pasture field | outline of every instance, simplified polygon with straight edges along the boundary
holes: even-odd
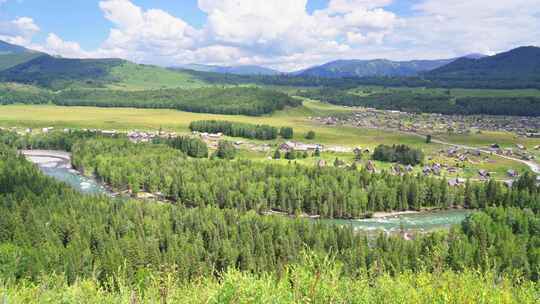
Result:
[[[428,157],[427,163],[439,162],[454,166],[455,160],[439,156],[441,151],[449,147],[435,143],[426,144],[424,137],[393,131],[366,129],[344,126],[327,126],[313,122],[310,117],[333,115],[352,111],[352,109],[309,100],[305,100],[303,106],[275,112],[274,114],[258,117],[235,115],[222,115],[184,112],[175,110],[156,109],[76,107],[65,107],[50,105],[9,105],[0,107],[0,127],[23,127],[40,128],[44,127],[113,129],[121,131],[134,130],[156,130],[161,129],[186,134],[190,132],[189,125],[194,120],[225,120],[256,124],[266,124],[277,127],[286,126],[293,127],[295,132],[294,140],[309,143],[350,147],[373,148],[380,144],[404,144],[422,149]],[[515,146],[516,143],[520,143],[531,149],[540,143],[540,139],[532,140],[515,137],[508,133],[485,133],[465,136],[443,135],[438,138],[452,143],[483,147],[496,142],[504,146]],[[511,168],[520,172],[529,171],[526,165],[517,162],[496,157],[492,157],[489,161],[480,161],[469,164],[459,173],[459,177],[476,178],[479,168],[493,173],[494,178],[502,179],[506,178],[506,171]],[[271,141],[248,140],[252,143],[267,143],[271,145],[269,152],[259,152],[242,149],[238,155],[242,158],[265,161],[272,156],[278,144],[284,141],[282,138]],[[319,159],[324,159],[330,167],[336,158],[351,164],[354,159],[353,153],[323,153],[320,158],[297,159],[295,162],[306,165],[315,165]],[[303,136],[311,130],[316,131],[316,139],[307,141]],[[388,169],[392,164],[375,162],[376,169]],[[414,171],[421,174],[422,167],[418,166]],[[278,162],[288,163],[288,160],[279,160]],[[235,138],[229,140],[247,140]],[[447,175],[452,178],[458,175]]]
[[[150,109],[115,108],[75,107],[64,107],[49,105],[9,105],[0,107],[0,126],[7,127],[13,126],[38,128],[50,126],[58,128],[89,128],[122,130],[141,129],[149,129],[156,130],[160,128],[167,130],[185,133],[189,132],[188,126],[192,121],[201,120],[226,120],[245,123],[266,124],[278,127],[285,126],[293,127],[295,131],[295,140],[310,142],[304,139],[304,134],[313,129],[318,134],[314,141],[325,144],[336,144],[352,147],[359,145],[367,147],[373,147],[381,143],[391,144],[399,142],[414,145],[422,145],[423,140],[415,136],[406,136],[393,132],[374,130],[363,130],[351,127],[342,127],[338,128],[320,125],[311,121],[309,117],[319,116],[345,112],[351,110],[344,108],[310,101],[306,101],[303,106],[276,112],[272,115],[259,117],[255,117],[236,115],[222,115],[186,112],[174,110]]]
[[[443,134],[436,136],[440,139],[457,144],[459,144],[476,147],[485,147],[496,143],[505,148],[515,148],[517,144],[520,144],[531,150],[536,146],[540,144],[540,138],[524,138],[508,132],[491,132],[483,131],[482,133],[478,134],[461,135],[455,134]]]
[[[110,89],[133,90],[161,89],[180,88],[195,88],[207,85],[209,85],[189,74],[176,71],[172,71],[159,67],[143,65],[127,64],[123,64],[111,69],[111,76],[120,81],[118,82],[113,82],[106,87]]]

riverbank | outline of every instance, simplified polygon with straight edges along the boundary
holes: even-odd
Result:
[[[421,211],[417,211],[409,210],[408,211],[404,211],[386,212],[374,212],[371,216],[370,218],[379,219],[377,218],[382,218],[395,217],[404,215],[417,214],[421,213]],[[432,212],[430,211],[424,211],[427,212]]]
[[[30,161],[36,164],[41,167],[56,168],[61,168],[72,169],[71,158],[71,153],[65,151],[49,150],[20,150],[19,153],[23,155]]]

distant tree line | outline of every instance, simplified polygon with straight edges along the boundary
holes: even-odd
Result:
[[[161,138],[157,138],[152,141],[155,144],[165,144],[175,149],[180,150],[188,155],[188,156],[196,158],[207,158],[209,154],[207,144],[199,138],[195,138],[184,136],[180,136],[172,138],[165,139]]]
[[[374,149],[373,159],[375,160],[387,162],[396,162],[405,165],[410,165],[414,166],[422,163],[425,157],[425,156],[422,150],[409,147],[405,145],[395,145],[391,146],[383,145],[379,145]]]
[[[540,98],[536,97],[465,97],[455,98],[447,94],[439,93],[422,93],[405,90],[396,90],[391,92],[375,93],[366,96],[351,93],[347,91],[330,88],[303,91],[300,95],[325,102],[339,105],[368,107],[387,110],[396,110],[409,112],[426,113],[432,113],[470,115],[477,115],[482,114],[493,115],[538,116],[540,116]]]
[[[251,139],[269,140],[276,139],[279,133],[277,128],[267,125],[259,125],[244,123],[240,123],[228,121],[206,120],[201,121],[193,121],[189,127],[191,131],[211,133],[222,133],[225,135],[233,137],[239,137]]]
[[[331,78],[285,74],[279,75],[236,75],[184,70],[188,73],[204,81],[215,84],[232,84],[236,85],[247,84],[253,84],[301,87],[328,87],[342,89],[349,89],[364,85],[371,85],[389,87],[416,87],[439,88],[468,88],[473,89],[477,88],[494,89],[522,89],[533,88],[540,89],[540,80],[532,77],[525,78],[515,77],[469,77],[465,76],[453,77],[447,77],[436,75],[402,76],[385,76],[353,77]]]
[[[145,108],[174,109],[191,112],[258,116],[280,110],[288,106],[296,107],[301,105],[301,101],[293,98],[283,93],[268,89],[241,87],[219,88],[215,86],[195,89],[171,89],[136,91],[129,91],[94,89],[70,89],[54,93],[49,93],[43,90],[34,92],[30,91],[12,90],[0,91],[0,104],[28,103],[37,104],[52,103],[63,106],[125,107]]]

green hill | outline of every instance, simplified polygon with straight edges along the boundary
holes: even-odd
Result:
[[[38,57],[0,72],[0,80],[6,82],[12,82],[36,85],[56,90],[81,87],[94,88],[110,88],[132,90],[189,87],[201,86],[205,83],[190,74],[153,66],[139,65],[120,59],[76,59],[60,58],[47,55],[42,55]]]
[[[15,45],[2,41],[0,41],[0,71],[4,70],[23,63],[33,59],[42,55],[42,53],[37,52],[29,50],[23,47]]]
[[[389,76],[411,76],[416,75],[420,72],[431,70],[442,66],[451,62],[454,59],[440,60],[424,60],[404,61],[400,62],[381,59],[375,60],[340,60],[327,63],[323,65],[310,68],[293,74],[301,76],[333,78],[354,77]]]
[[[207,83],[189,72],[172,70],[150,65],[141,65],[120,59],[76,59],[56,57],[46,54],[29,50],[21,46],[15,45],[0,41],[0,82],[18,83],[38,86],[55,90],[70,88],[110,88],[124,90],[162,89],[199,87]]]
[[[36,85],[53,89],[60,89],[71,86],[102,87],[115,80],[111,74],[111,69],[116,66],[120,66],[125,61],[117,59],[73,59],[59,58],[47,55],[43,55],[36,58],[3,71],[0,74],[0,80],[9,82],[13,82]]]
[[[273,69],[255,65],[226,66],[219,66],[196,64],[186,64],[174,69],[184,69],[196,71],[201,72],[209,72],[221,74],[227,74],[238,75],[251,76],[264,75],[269,76],[278,75],[282,73],[278,71]]]
[[[517,82],[522,84],[531,83],[540,83],[540,48],[530,46],[517,48],[507,52],[488,57],[478,59],[462,58],[455,61],[447,65],[426,73],[425,77],[431,80],[440,81],[457,81],[479,83],[495,83],[499,82],[512,83]]]
[[[182,88],[197,88],[208,84],[194,75],[181,71],[177,71],[149,65],[140,65],[129,62],[124,62],[123,64],[113,67],[110,71],[110,75],[116,80],[106,86],[113,89],[130,90],[161,89]]]

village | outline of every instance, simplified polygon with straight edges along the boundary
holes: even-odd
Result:
[[[425,113],[420,114],[397,111],[381,110],[370,108],[365,108],[355,107],[353,113],[341,115],[325,117],[312,117],[311,119],[319,123],[327,125],[351,125],[362,128],[397,130],[405,132],[424,134],[439,134],[443,133],[460,134],[466,134],[479,133],[485,131],[509,132],[523,137],[536,138],[540,138],[540,117],[490,116],[489,115],[473,116],[433,114]]]
[[[485,149],[469,149],[454,147],[442,149],[435,154],[429,155],[423,165],[419,167],[405,166],[397,164],[392,164],[383,168],[393,175],[402,175],[408,173],[415,174],[419,173],[428,176],[446,177],[450,186],[460,186],[466,184],[465,171],[469,173],[468,178],[475,180],[486,181],[493,177],[490,171],[483,169],[475,169],[473,174],[469,168],[476,168],[484,164],[494,163],[492,156],[497,155],[518,158],[525,160],[534,160],[535,156],[529,153],[525,147],[519,144],[514,148],[502,148],[495,143]],[[329,159],[318,158],[313,161],[316,166],[323,167],[331,165],[345,168],[362,167],[373,173],[381,172],[376,162],[371,160],[371,149],[359,147],[354,148],[334,145],[326,145],[315,143],[305,143],[291,140],[285,141],[280,144],[252,142],[248,140],[231,139],[236,148],[268,155],[277,149],[284,154],[288,151],[303,152],[312,156],[318,151],[336,158],[332,165]],[[146,131],[132,130],[126,131],[91,129],[82,129],[82,131],[97,133],[107,137],[125,136],[133,143],[146,143],[158,138],[166,139],[186,135],[181,133],[162,131]],[[197,137],[204,141],[210,149],[217,149],[219,141],[227,138],[221,133],[210,133],[192,132],[190,136]],[[21,135],[37,133],[47,133],[55,131],[55,127],[48,127],[35,130],[28,128],[9,128]],[[503,180],[499,175],[499,179],[504,181],[509,187],[519,175],[519,170],[509,167]],[[334,124],[351,122],[351,118],[341,119],[333,118],[314,118],[320,121],[333,121]],[[67,128],[60,130],[66,133],[74,130]],[[378,115],[368,110],[363,113],[372,113],[372,115]],[[538,146],[534,149],[540,151],[540,147]],[[350,158],[349,162],[343,161]],[[359,117],[355,114],[355,120]],[[269,155],[267,159],[273,159]]]

